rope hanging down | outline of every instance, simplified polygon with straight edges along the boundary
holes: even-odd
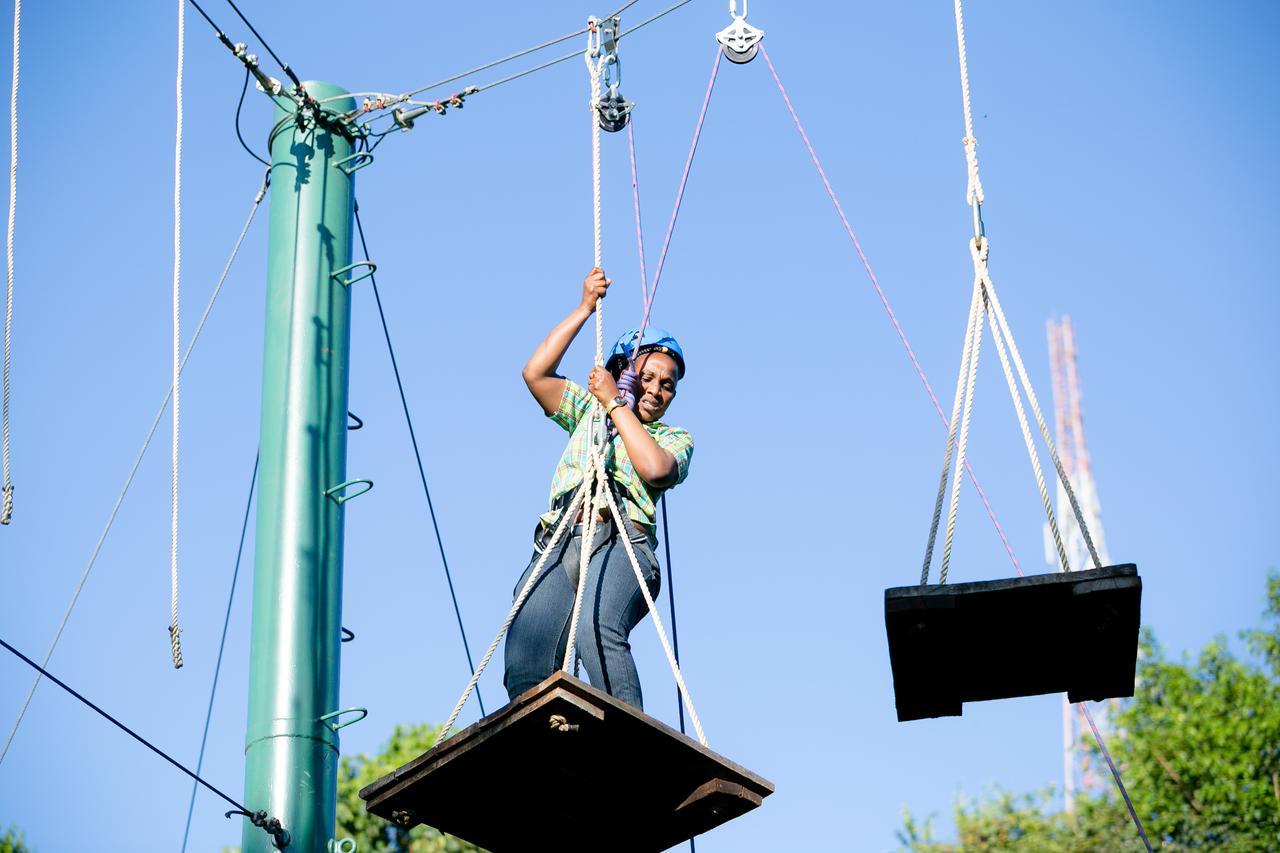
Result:
[[[9,201],[6,240],[7,280],[5,310],[3,375],[3,403],[0,427],[2,450],[3,483],[0,487],[0,525],[7,525],[11,522],[13,503],[13,490],[10,467],[10,380],[14,269],[14,241],[17,192],[18,144],[18,124],[17,105],[20,65],[20,34],[21,0],[15,0],[14,11],[10,111],[10,146]]]
[[[534,586],[550,556],[581,509],[585,516],[584,541],[581,550],[578,583],[562,668],[567,670],[576,662],[575,643],[591,549],[599,515],[594,504],[603,495],[617,531],[626,531],[627,525],[610,485],[603,450],[606,446],[605,419],[599,401],[593,401],[590,416],[596,442],[588,447],[582,483],[561,515],[551,536],[512,605],[499,630],[443,727],[446,734],[450,731],[480,677]],[[592,127],[592,189],[594,266],[601,266],[600,130],[596,111],[600,80],[599,40],[596,26],[589,26],[588,46],[585,55],[590,85],[589,111]],[[701,744],[706,747],[707,740],[655,602],[649,591],[629,536],[622,535],[621,539],[675,680]],[[603,332],[602,305],[596,304],[596,365],[603,365]],[[650,288],[646,304],[651,304],[654,291]]]
[[[183,74],[184,56],[185,0],[178,0],[176,100],[175,156],[174,161],[174,214],[173,237],[174,256],[172,294],[172,432],[171,459],[171,546],[170,550],[171,616],[169,631],[173,664],[176,669],[183,666],[180,639],[181,628],[178,623],[178,499],[180,400],[180,284],[181,262],[181,169],[183,122]]]
[[[1038,490],[1063,571],[1072,570],[1044,478],[1035,441],[1027,421],[1022,395],[1026,396],[1055,469],[1087,545],[1095,568],[1102,565],[1079,503],[1065,471],[991,279],[988,265],[990,245],[984,231],[981,212],[984,194],[980,179],[973,123],[961,0],[954,0],[965,130],[964,145],[968,178],[965,196],[973,212],[974,235],[969,244],[974,271],[973,287],[952,418],[920,582],[927,584],[940,518],[940,510],[953,452],[956,457],[956,471],[951,477],[951,490],[939,583],[946,583],[958,509],[960,481],[959,468],[964,464],[983,325],[989,318],[993,340],[1023,437]],[[954,416],[963,409],[958,433]]]
[[[153,418],[152,422],[85,566],[44,658],[42,666],[47,667],[90,574],[103,547],[119,511],[162,420],[172,392],[172,386],[167,391]],[[198,341],[245,238],[269,186],[270,169],[264,173],[262,186],[254,197],[248,216],[198,322],[183,357],[181,366],[183,371]],[[30,687],[4,745],[0,750],[1,765],[14,739],[41,678],[38,672]]]
[[[1019,387],[1031,406],[1042,437],[1086,543],[1095,569],[1101,567],[1101,560],[1091,536],[1081,508],[1059,456],[992,281],[988,266],[990,245],[984,232],[981,207],[985,199],[980,177],[973,124],[962,6],[961,0],[954,0],[954,5],[965,130],[964,144],[967,173],[966,197],[973,213],[974,236],[970,241],[970,254],[974,269],[973,288],[950,428],[921,578],[922,585],[927,583],[953,448],[958,462],[951,480],[951,496],[939,583],[946,582],[956,517],[960,479],[959,470],[964,461],[984,320],[990,320],[992,336],[1015,410],[1050,529],[1064,572],[1071,570],[1065,548],[1041,470],[1038,451],[1026,418]],[[1151,851],[1151,845],[1120,775],[1086,706],[1079,702],[1146,850]],[[958,435],[954,418],[963,407]]]

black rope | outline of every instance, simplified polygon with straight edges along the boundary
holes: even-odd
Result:
[[[678,667],[680,658],[676,620],[675,600],[670,545],[666,498],[664,493],[661,500],[664,545],[667,568],[667,583],[670,615],[671,619],[673,652]],[[682,734],[686,732],[682,698],[678,688],[676,694],[680,730]]]
[[[447,559],[416,436],[388,327],[375,278],[371,273],[369,278],[374,295],[403,409],[406,419],[417,466],[427,503],[457,621],[470,671],[474,675],[475,669],[451,573]],[[354,205],[355,221],[365,259],[369,257],[368,247],[359,214],[358,203]],[[481,695],[477,684],[476,693],[482,715],[486,713]]]
[[[241,143],[242,149],[246,150],[251,157],[269,169],[271,168],[271,164],[267,161],[254,154],[252,149],[248,146],[248,142],[244,141],[244,137],[239,128],[239,115],[244,107],[244,96],[248,91],[248,79],[251,75],[247,67],[244,71],[244,86],[241,87],[241,99],[236,106],[236,137]]]
[[[661,498],[664,548],[667,568],[667,584],[672,635],[673,652],[678,668],[680,659],[676,618],[675,600],[666,497],[665,492]],[[685,734],[685,722],[682,697],[677,685],[676,692],[677,706],[679,718],[680,733]],[[696,853],[696,846],[694,838],[689,838],[690,853]]]
[[[214,30],[219,41],[226,47],[234,52],[235,47],[219,26],[211,18],[199,4],[196,0],[188,0],[191,4],[208,23]]]
[[[259,465],[259,458],[256,454],[245,507],[240,536],[229,593],[222,632],[198,756],[196,774],[201,772],[220,671],[243,551]],[[186,851],[197,790],[197,786],[193,783],[184,832],[182,851]]]
[[[43,676],[60,687],[140,743],[234,807],[234,811],[226,814],[238,813],[249,817],[255,826],[259,826],[271,834],[277,847],[281,849],[288,844],[289,835],[275,818],[268,818],[265,812],[250,812],[238,802],[184,766],[38,664],[1,638],[0,645],[37,671]]]
[[[279,66],[298,90],[302,91],[301,81],[287,63],[283,62],[252,24],[241,11],[233,0],[227,0],[228,4],[245,24]]]

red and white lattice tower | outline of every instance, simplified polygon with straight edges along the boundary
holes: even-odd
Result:
[[[1056,441],[1063,466],[1079,502],[1086,523],[1103,565],[1110,565],[1101,519],[1101,512],[1085,438],[1074,334],[1069,316],[1047,322],[1054,405]],[[1091,769],[1088,753],[1080,748],[1081,736],[1088,727],[1078,709],[1063,694],[1064,807],[1067,812],[1073,812],[1076,793],[1098,788],[1103,781]],[[1091,568],[1092,564],[1084,536],[1060,481],[1057,490],[1057,514],[1065,547],[1072,569]],[[1057,566],[1059,557],[1046,524],[1045,532],[1046,558],[1050,565]],[[1105,730],[1109,705],[1098,709],[1103,713],[1095,713],[1095,721]]]

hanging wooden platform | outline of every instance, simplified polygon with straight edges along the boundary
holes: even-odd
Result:
[[[496,853],[532,850],[543,846],[566,851],[623,851],[657,853],[756,808],[775,789],[770,782],[729,761],[668,726],[560,671],[507,705],[360,791],[369,812],[408,828],[422,822]]]
[[[1140,612],[1141,582],[1133,563],[1094,569],[983,582],[889,588],[885,593],[885,618],[899,721],[962,714],[962,703],[1066,691],[1071,702],[1133,696]]]

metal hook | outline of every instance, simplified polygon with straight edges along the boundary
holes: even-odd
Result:
[[[341,627],[342,636],[340,642],[344,643],[354,641],[356,634],[345,627]]]
[[[336,732],[340,729],[358,722],[364,719],[368,716],[368,709],[361,707],[350,708],[333,711],[319,717],[317,721],[325,724],[331,731]],[[343,722],[329,722],[329,720],[335,720],[343,714],[359,713],[359,717]]]
[[[373,488],[373,480],[358,478],[341,483],[325,490],[323,494],[340,506],[350,500],[366,493]],[[337,494],[350,486],[364,485],[364,489],[344,495]]]
[[[354,431],[363,428],[364,424],[363,420],[352,412],[348,411],[348,417],[352,423],[349,423],[347,427],[349,431]]]

